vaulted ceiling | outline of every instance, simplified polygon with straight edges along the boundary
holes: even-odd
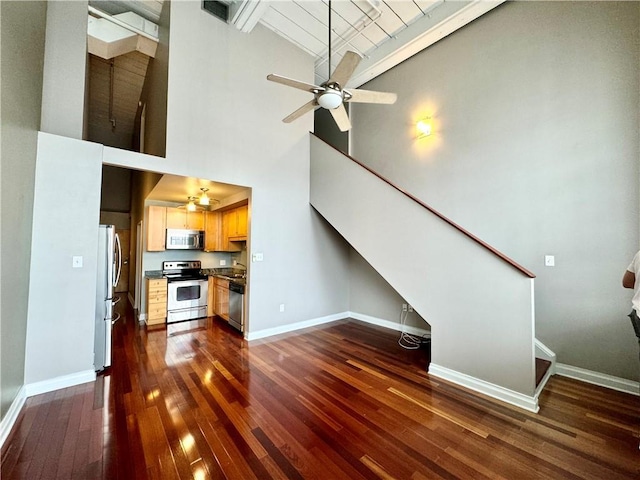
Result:
[[[229,24],[248,34],[259,23],[309,53],[315,60],[315,82],[320,85],[327,79],[346,51],[354,51],[364,57],[347,86],[355,88],[377,76],[504,2],[500,0],[331,0],[331,31],[329,28],[329,0],[221,0],[229,9]],[[90,140],[119,148],[132,149],[136,118],[140,114],[139,102],[149,58],[138,50],[111,58],[102,58],[92,55],[90,59],[89,85],[90,99],[89,130]],[[164,0],[90,0],[88,5],[112,16],[131,12],[158,25]],[[328,63],[329,31],[331,32],[331,67]],[[184,189],[191,196],[195,187],[187,182]],[[179,190],[174,182],[168,190]]]

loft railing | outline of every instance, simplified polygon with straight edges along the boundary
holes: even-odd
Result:
[[[335,150],[372,174],[428,211],[460,232],[464,235],[490,252],[517,270],[524,275],[530,278],[535,278],[536,275],[481,239],[448,218],[413,195],[361,162],[347,154],[346,154],[313,133],[311,132],[313,136]]]

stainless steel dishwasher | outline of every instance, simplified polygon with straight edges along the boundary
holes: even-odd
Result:
[[[229,283],[229,324],[241,332],[244,332],[244,299],[245,285],[240,284],[233,281]]]

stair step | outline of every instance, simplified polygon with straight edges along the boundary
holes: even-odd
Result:
[[[547,372],[551,366],[551,362],[547,360],[539,358],[536,358],[535,364],[536,374],[536,387],[538,386]]]

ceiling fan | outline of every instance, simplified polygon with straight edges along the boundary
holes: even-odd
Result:
[[[398,96],[394,93],[344,88],[362,59],[360,55],[352,51],[347,51],[331,75],[331,0],[329,0],[329,38],[328,53],[329,79],[319,86],[310,84],[274,74],[268,74],[267,80],[310,92],[315,97],[282,120],[286,123],[290,123],[308,112],[320,107],[328,109],[339,129],[344,132],[350,130],[351,124],[344,103],[348,102],[359,103],[394,104]]]

